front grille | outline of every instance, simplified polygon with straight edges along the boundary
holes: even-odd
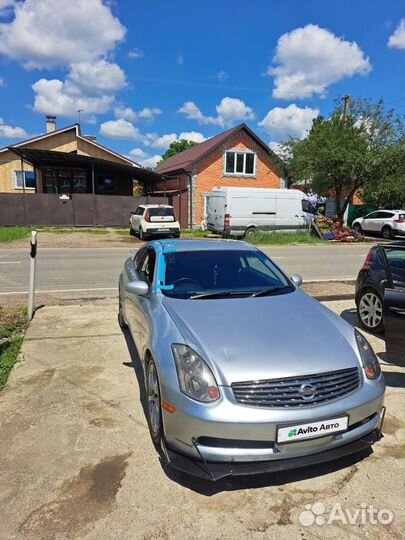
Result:
[[[349,394],[360,386],[360,376],[358,368],[350,368],[340,370],[311,375],[255,381],[236,382],[231,385],[236,401],[240,404],[259,407],[284,407],[295,408],[313,406],[331,401]],[[303,385],[311,385],[314,391],[313,396],[309,395],[305,400],[302,394]],[[310,394],[311,387],[305,386],[304,391]]]

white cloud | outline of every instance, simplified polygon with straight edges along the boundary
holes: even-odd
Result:
[[[265,117],[258,125],[268,133],[272,137],[274,141],[286,141],[289,137],[303,139],[312,125],[313,119],[319,115],[319,110],[308,107],[301,108],[294,104],[290,104],[287,108],[276,107],[269,111]]]
[[[388,43],[388,47],[393,48],[401,49],[405,49],[405,18],[400,21],[400,22],[394,32],[389,38]]]
[[[156,167],[157,163],[161,160],[161,155],[154,155],[149,157],[148,157],[139,161],[140,165],[141,165],[144,167],[148,167],[152,168],[152,169]]]
[[[206,138],[203,134],[199,132],[192,131],[190,132],[184,132],[180,133],[178,139],[180,140],[184,140],[191,141],[196,143],[200,143],[206,140]]]
[[[179,65],[183,65],[184,63],[184,57],[182,53],[178,53],[176,59],[176,60]]]
[[[278,41],[273,62],[274,66],[269,66],[267,72],[271,76],[275,76],[273,97],[281,99],[306,98],[317,94],[323,96],[329,85],[356,74],[365,75],[369,73],[371,69],[369,58],[365,57],[363,52],[355,42],[350,42],[338,37],[331,32],[316,25],[309,24],[304,27],[298,28],[281,36]]]
[[[178,135],[175,133],[160,135],[156,133],[143,133],[129,121],[122,118],[116,120],[112,120],[102,123],[100,127],[100,134],[106,137],[114,139],[122,139],[138,141],[146,147],[165,149],[169,147],[172,142],[183,139],[201,143],[205,138],[200,132],[183,132]],[[138,153],[142,151],[141,149],[137,148],[133,150]]]
[[[23,138],[27,136],[26,132],[23,128],[19,127],[13,127],[5,124],[2,118],[0,118],[0,138]]]
[[[87,95],[94,93],[112,93],[118,91],[126,86],[126,79],[125,74],[118,64],[109,62],[103,59],[90,63],[84,62],[72,64],[68,76],[69,82],[78,88]]]
[[[140,148],[134,148],[129,152],[130,156],[136,159],[137,160],[139,160],[147,158],[149,156],[147,152]]]
[[[1,78],[0,76],[0,88],[5,86],[5,82],[4,78]]]
[[[138,128],[136,127],[130,122],[122,118],[121,119],[106,121],[100,125],[99,134],[109,138],[116,139],[141,140],[142,136]]]
[[[146,167],[154,168],[161,159],[161,155],[152,155],[152,156],[140,148],[134,148],[129,152],[130,156],[136,160],[141,166]]]
[[[82,118],[89,121],[95,121],[94,115],[103,114],[109,111],[115,99],[115,93],[126,85],[125,74],[117,64],[108,62],[104,60],[99,60],[90,64],[84,63],[72,64],[71,69],[64,81],[57,79],[50,80],[42,78],[32,85],[35,94],[34,103],[34,111],[46,114],[53,114],[64,117],[77,118],[77,109],[83,109]]]
[[[127,107],[118,106],[114,108],[114,113],[117,118],[123,118],[131,122],[136,122],[140,120],[147,120],[151,121],[155,120],[158,115],[162,114],[161,110],[157,108],[151,108],[147,107],[139,111],[135,111],[133,108]]]
[[[218,125],[222,127],[229,127],[237,122],[251,120],[255,118],[255,115],[252,109],[245,104],[241,99],[226,97],[221,100],[220,104],[216,106],[217,117],[205,116],[194,102],[190,101],[185,103],[178,111],[178,113],[183,114],[187,119],[194,120],[201,124],[210,125]]]
[[[129,58],[136,59],[140,59],[144,57],[144,53],[141,49],[137,48],[133,48],[135,49],[130,50],[127,55]]]
[[[215,76],[215,77],[218,81],[219,82],[223,82],[227,81],[229,77],[227,72],[224,70],[220,70]]]
[[[27,68],[50,68],[60,66],[66,66],[72,63],[89,62],[104,56],[120,41],[124,38],[126,29],[112,13],[110,7],[100,0],[58,0],[56,4],[54,0],[26,0],[15,5],[15,18],[9,23],[0,24],[0,53],[20,62]]]

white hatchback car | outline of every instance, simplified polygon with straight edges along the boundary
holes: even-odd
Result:
[[[130,235],[137,235],[142,240],[146,240],[153,236],[179,238],[180,234],[180,224],[176,219],[173,207],[168,205],[160,205],[146,204],[138,206],[136,210],[131,213],[129,224],[129,229]]]
[[[355,219],[352,224],[353,230],[360,233],[365,233],[373,235],[381,235],[385,239],[390,239],[397,235],[405,235],[405,210],[377,210],[363,217]]]

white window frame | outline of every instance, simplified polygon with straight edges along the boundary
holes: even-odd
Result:
[[[256,177],[257,159],[257,153],[249,150],[229,149],[224,152],[223,161],[223,176],[241,177],[245,177],[252,178]],[[237,159],[236,154],[244,154],[243,163],[243,170],[246,171],[246,154],[252,154],[254,158],[253,169],[253,173],[240,172],[236,172]],[[234,172],[227,172],[226,167],[226,159],[229,152],[235,154],[234,165]]]
[[[20,190],[28,190],[35,191],[35,187],[27,187],[26,185],[25,176],[27,172],[34,173],[35,175],[35,171],[27,171],[15,170],[13,171],[14,177],[14,188]],[[23,185],[19,186],[17,183],[18,174],[23,174]]]

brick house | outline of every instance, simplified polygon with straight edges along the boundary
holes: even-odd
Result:
[[[205,201],[205,195],[215,187],[240,187],[275,188],[284,187],[284,181],[276,165],[279,160],[266,144],[244,123],[207,140],[170,158],[154,170],[165,176],[165,180],[154,184],[153,192],[160,195],[164,194],[170,197],[183,228],[192,227],[199,227],[204,217]]]

